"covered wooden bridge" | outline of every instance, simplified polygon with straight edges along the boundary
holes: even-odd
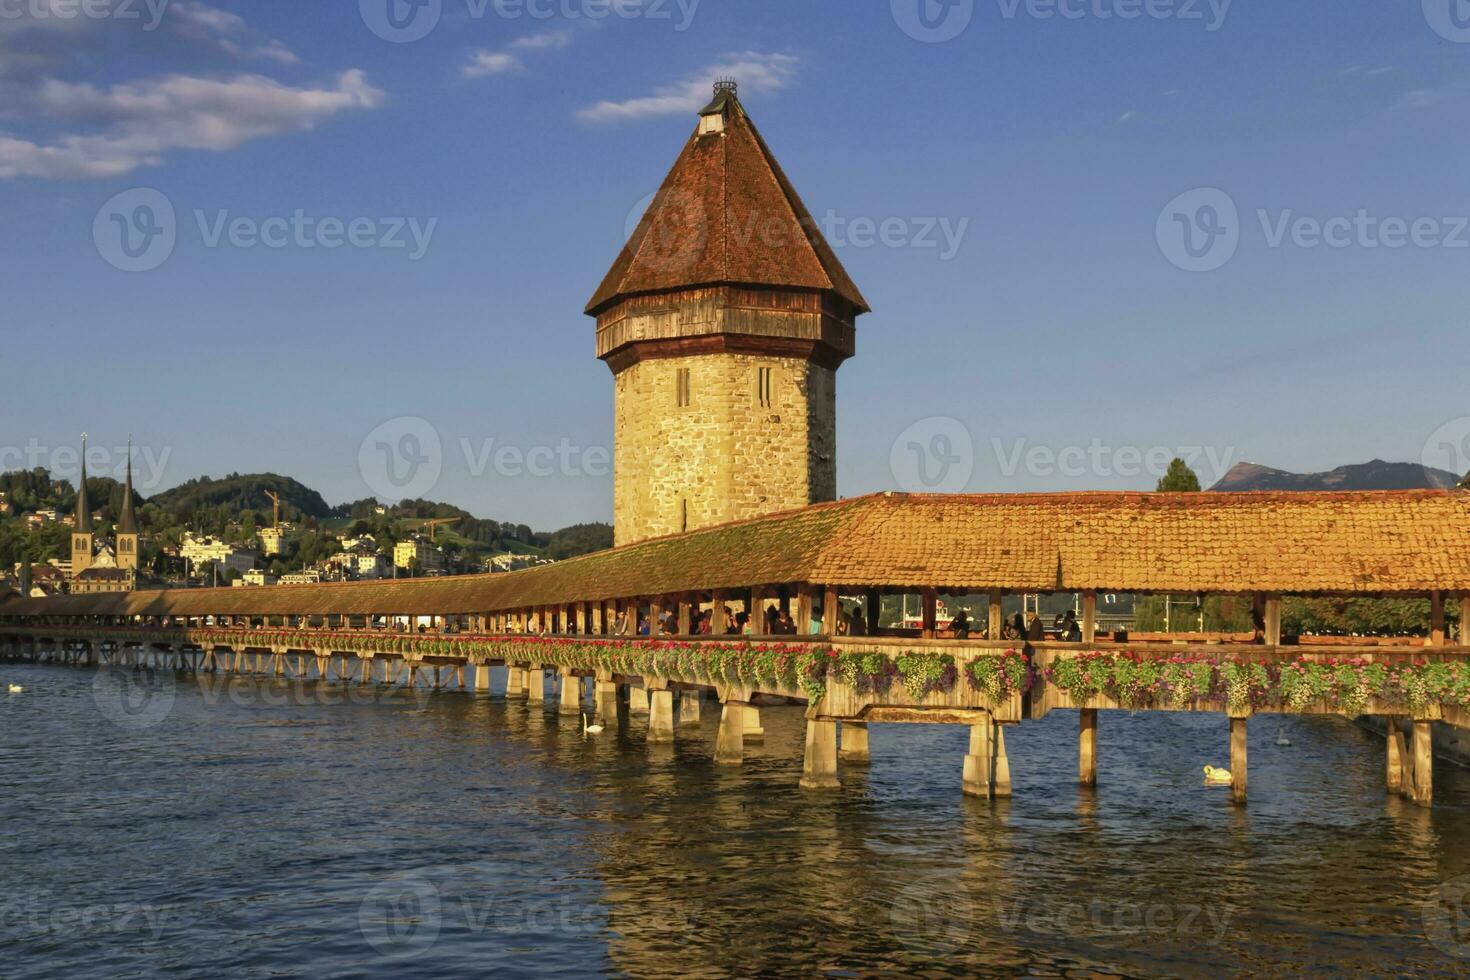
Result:
[[[1397,491],[1353,493],[943,495],[876,494],[646,541],[521,572],[403,581],[0,599],[0,640],[8,656],[105,663],[161,654],[195,670],[266,670],[363,683],[392,680],[501,663],[510,668],[509,693],[543,701],[547,670],[556,669],[563,711],[580,712],[584,678],[594,679],[594,708],[608,720],[617,717],[619,691],[648,712],[651,742],[675,737],[673,696],[680,694],[682,721],[697,718],[700,691],[713,691],[724,705],[716,759],[738,763],[744,738],[760,733],[756,699],[783,696],[809,704],[803,786],[835,786],[839,757],[865,760],[870,722],[967,723],[973,732],[962,779],[966,792],[989,796],[1010,792],[1003,727],[1059,709],[1079,710],[1079,777],[1094,780],[1098,709],[1219,711],[1230,715],[1233,796],[1246,799],[1246,718],[1267,710],[1372,715],[1391,719],[1386,778],[1390,787],[1426,804],[1432,799],[1431,723],[1470,726],[1470,650],[1450,643],[1446,607],[1470,622],[1470,491]],[[1124,642],[1095,634],[1096,597],[1101,593],[1247,596],[1257,612],[1257,630],[1232,642]],[[1349,637],[1300,645],[1281,633],[1281,601],[1286,596],[1423,597],[1431,613],[1422,639],[1389,643]],[[1081,643],[1001,640],[1003,596],[1050,592],[1082,595]],[[947,594],[988,596],[988,615],[963,639],[938,620],[939,598]],[[885,628],[878,617],[882,595],[913,595],[923,612],[920,629]],[[618,633],[618,621],[657,623],[667,613],[675,633],[655,638]],[[767,608],[787,610],[800,636],[761,636]],[[842,607],[862,610],[855,629],[838,629]],[[736,613],[746,612],[754,632],[732,636]],[[702,613],[711,621],[708,635],[694,632]]]

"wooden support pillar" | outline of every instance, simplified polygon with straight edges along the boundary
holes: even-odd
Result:
[[[922,615],[922,638],[933,639],[937,634],[937,591],[932,588],[926,588],[921,591]]]
[[[617,686],[610,674],[606,676],[598,676],[595,681],[594,690],[594,697],[595,721],[610,727],[617,719]]]
[[[744,739],[749,742],[762,742],[764,737],[764,730],[761,723],[760,710],[757,706],[747,703],[744,707],[742,714],[744,721]]]
[[[746,601],[746,609],[749,629],[751,634],[760,635],[766,633],[764,612],[763,591],[760,587],[751,589]]]
[[[1420,806],[1427,807],[1432,805],[1433,791],[1432,721],[1415,719],[1413,723],[1413,745],[1412,799],[1414,803]]]
[[[1458,645],[1470,647],[1470,595],[1461,597],[1460,602]]]
[[[523,680],[529,703],[538,706],[543,705],[545,700],[545,672],[543,666],[538,664],[533,664],[524,673]]]
[[[1445,602],[1443,593],[1436,590],[1430,594],[1430,628],[1428,640],[1426,645],[1436,647],[1446,646]]]
[[[988,601],[987,638],[991,640],[1000,640],[1004,631],[1003,608],[1002,604],[1003,594],[1000,590],[993,590],[989,593]]]
[[[738,765],[743,763],[744,743],[744,710],[746,706],[743,702],[727,700],[722,703],[722,711],[715,749],[715,763],[726,765]]]
[[[1008,798],[1012,796],[1012,783],[1009,762],[1005,742],[1003,726],[995,722],[992,732],[992,795],[997,798]]]
[[[867,634],[871,636],[876,635],[880,627],[881,601],[881,594],[879,590],[871,589],[865,593]]]
[[[1402,794],[1406,791],[1404,757],[1405,742],[1398,718],[1389,716],[1386,720],[1386,792],[1393,794]]]
[[[1280,646],[1282,637],[1282,598],[1278,595],[1266,595],[1263,600],[1264,634],[1265,645]]]
[[[800,787],[807,790],[828,790],[840,788],[837,770],[837,721],[824,719],[809,719],[807,723],[803,770]]]
[[[687,687],[680,690],[678,724],[682,725],[699,726],[701,719],[701,692],[697,689]]]
[[[1230,764],[1232,801],[1238,804],[1244,804],[1247,798],[1248,762],[1247,719],[1243,717],[1230,717]]]
[[[1081,642],[1092,645],[1096,641],[1097,609],[1097,593],[1091,589],[1083,592],[1082,601]]]
[[[985,721],[971,726],[969,748],[963,764],[962,791],[966,795],[989,799],[991,792],[991,759],[990,736],[993,723],[988,717]]]
[[[1098,713],[1096,709],[1083,709],[1079,712],[1080,720],[1079,745],[1079,775],[1080,783],[1085,786],[1094,786],[1096,782],[1096,758]]]
[[[842,761],[857,764],[864,764],[870,762],[869,737],[868,724],[863,722],[843,721],[840,728],[840,757]]]
[[[814,631],[812,627],[814,615],[814,589],[808,585],[801,585],[798,590],[796,612],[793,618],[796,633],[800,635],[812,635]]]
[[[506,698],[519,698],[524,696],[524,690],[522,674],[522,668],[515,664],[507,664],[508,674],[506,692]]]
[[[677,603],[677,630],[679,635],[684,636],[690,635],[693,631],[692,622],[693,605],[690,596],[681,596]]]
[[[476,666],[475,673],[475,688],[477,692],[485,693],[489,693],[490,689],[490,668],[488,664],[481,664]]]
[[[650,703],[647,741],[651,743],[672,742],[674,737],[673,692],[666,687],[655,689],[648,693]]]
[[[842,620],[839,593],[835,587],[829,586],[823,590],[823,598],[821,632],[828,636],[837,636],[839,632],[839,626]]]
[[[711,617],[711,635],[725,635],[729,625],[727,621],[726,610],[726,604],[727,593],[722,590],[717,590],[712,594]]]
[[[655,637],[662,633],[662,615],[665,607],[662,598],[653,598],[649,604],[649,637]]]
[[[628,689],[629,714],[648,714],[650,710],[649,692],[646,687],[630,685]]]
[[[582,713],[581,678],[563,669],[560,672],[559,713],[563,715],[578,715]]]

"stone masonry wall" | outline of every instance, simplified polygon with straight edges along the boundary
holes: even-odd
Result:
[[[836,484],[835,371],[795,358],[719,353],[637,361],[615,377],[615,542],[621,544],[835,499]],[[760,404],[758,368],[771,368],[770,405]],[[678,371],[689,370],[689,405],[678,405]]]

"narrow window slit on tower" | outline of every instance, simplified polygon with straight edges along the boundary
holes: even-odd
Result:
[[[676,374],[676,390],[677,406],[682,407],[688,407],[691,403],[690,370],[686,368],[678,368]]]

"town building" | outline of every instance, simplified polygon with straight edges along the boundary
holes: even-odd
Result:
[[[416,568],[423,574],[442,573],[445,569],[445,557],[443,551],[426,538],[416,535],[395,544],[392,563],[397,567],[404,570]]]
[[[213,537],[198,538],[186,534],[179,552],[196,573],[209,564],[219,565],[221,571],[235,570],[243,573],[254,568],[259,556],[256,551],[235,546]]]

